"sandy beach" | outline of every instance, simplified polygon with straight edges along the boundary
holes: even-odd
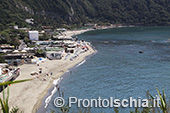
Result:
[[[76,35],[78,35],[84,33],[88,31],[90,31],[95,30],[91,28],[89,29],[77,30],[71,31],[67,31],[63,32],[63,35],[65,35],[69,37]]]
[[[21,70],[21,74],[20,75],[16,80],[30,79],[34,79],[32,81],[24,82],[25,83],[14,84],[9,87],[10,91],[9,101],[10,107],[10,108],[13,106],[18,106],[22,112],[23,111],[25,113],[35,113],[38,108],[41,104],[42,100],[47,93],[47,91],[53,84],[53,80],[54,80],[61,77],[69,68],[71,68],[77,64],[84,60],[85,57],[95,53],[95,49],[94,51],[90,46],[89,51],[83,53],[72,61],[68,59],[67,60],[61,59],[63,60],[49,60],[47,59],[40,63],[38,67],[36,64],[25,64],[21,66],[19,66]],[[68,31],[64,33],[68,36],[71,36],[83,33],[90,30],[81,30],[77,31]],[[31,73],[32,71],[38,72],[40,67],[41,69],[42,67],[42,74],[37,77],[38,76],[32,76]],[[1,95],[2,98],[2,92],[0,95]],[[51,76],[51,72],[53,73]],[[47,75],[48,73],[48,77]]]

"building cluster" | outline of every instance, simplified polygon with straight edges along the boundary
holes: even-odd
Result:
[[[18,76],[19,76],[20,69],[18,68],[12,68],[15,67],[25,64],[35,64],[38,66],[40,61],[41,62],[42,62],[47,59],[52,60],[68,60],[72,61],[76,59],[79,55],[89,50],[90,43],[83,40],[78,40],[78,38],[76,37],[72,37],[66,36],[66,33],[63,33],[67,31],[65,28],[61,28],[53,30],[52,31],[50,26],[43,26],[44,30],[41,31],[31,30],[28,28],[18,28],[18,26],[14,26],[14,29],[23,30],[28,33],[28,37],[32,43],[30,44],[34,46],[29,46],[29,44],[24,42],[23,40],[20,40],[21,43],[19,47],[15,47],[11,45],[7,44],[4,44],[0,45],[0,57],[4,59],[6,63],[0,63],[0,83],[3,82],[10,81],[14,79]],[[40,36],[44,33],[54,38],[51,39],[43,40],[40,40]],[[2,87],[0,87],[0,92],[2,89]],[[57,32],[56,34],[54,33]]]
[[[15,48],[14,46],[8,45],[6,44],[0,45],[0,53],[4,53],[1,57],[5,59],[5,60],[8,65],[12,65],[16,66],[24,64],[35,64],[41,60],[43,59],[58,60],[63,59],[67,60],[68,59],[72,60],[74,59],[82,53],[88,50],[90,45],[90,44],[82,40],[78,40],[78,38],[76,37],[70,37],[66,36],[64,32],[68,31],[64,28],[60,28],[55,30],[59,33],[56,35],[49,35],[54,37],[52,38],[54,39],[43,40],[39,40],[40,35],[45,32],[46,33],[50,33],[51,31],[51,27],[49,26],[44,26],[42,27],[46,29],[40,32],[35,30],[34,31],[30,30],[28,32],[28,37],[31,41],[31,44],[35,46],[31,47],[29,47],[22,41],[21,46],[20,44],[19,48]],[[16,25],[15,28],[17,28]],[[54,29],[53,32],[55,31]]]
[[[18,76],[19,76],[20,69],[18,68],[8,68],[11,66],[16,66],[26,64],[35,64],[39,65],[39,62],[41,62],[47,59],[52,60],[69,60],[71,61],[76,60],[77,57],[83,53],[87,51],[90,51],[89,48],[92,45],[88,42],[83,41],[85,40],[80,40],[79,41],[77,37],[70,37],[66,35],[68,33],[66,28],[62,28],[54,29],[53,26],[41,26],[43,30],[40,31],[36,30],[31,30],[31,28],[19,28],[16,24],[13,29],[25,31],[27,34],[28,32],[28,37],[25,39],[29,39],[29,43],[25,42],[22,40],[20,40],[21,43],[19,47],[17,48],[11,45],[5,44],[0,45],[0,58],[4,59],[6,63],[0,63],[0,83],[13,80]],[[117,27],[123,27],[126,25],[117,24],[109,26],[98,26],[97,24],[93,23],[87,23],[83,29],[101,29]],[[30,24],[34,24],[34,19],[30,18],[32,19],[26,19],[25,21]],[[46,38],[42,39],[41,37],[51,37],[47,39]],[[2,87],[0,87],[0,92],[2,89]],[[29,46],[32,45],[34,46]]]

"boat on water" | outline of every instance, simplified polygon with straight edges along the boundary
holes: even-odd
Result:
[[[15,68],[11,69],[4,67],[0,67],[0,83],[2,83],[15,80],[20,74],[20,68]],[[0,86],[0,91],[4,90],[3,89],[3,86]]]

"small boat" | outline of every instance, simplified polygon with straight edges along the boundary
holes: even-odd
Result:
[[[139,53],[145,53],[143,51],[139,51]]]
[[[2,83],[15,80],[20,74],[20,68],[15,68],[11,70],[7,68],[0,68],[0,83]],[[0,86],[0,91],[4,90],[3,89],[3,86]]]

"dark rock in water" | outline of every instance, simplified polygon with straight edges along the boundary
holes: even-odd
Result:
[[[139,51],[139,53],[143,53],[145,52]]]

